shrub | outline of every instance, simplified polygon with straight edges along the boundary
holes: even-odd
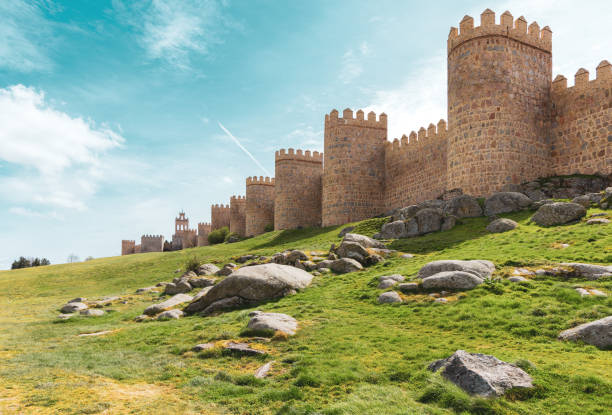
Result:
[[[224,242],[228,243],[237,242],[241,239],[240,235],[234,232],[229,232],[225,237]]]
[[[224,242],[227,235],[228,235],[229,231],[228,227],[222,227],[222,228],[212,231],[208,236],[208,240],[211,245],[218,244]]]
[[[196,272],[198,268],[200,265],[200,260],[196,257],[194,256],[187,260],[185,264],[185,270],[186,272],[191,271]]]
[[[269,224],[264,227],[264,232],[270,232],[274,230],[274,226],[273,224]]]
[[[45,258],[27,258],[22,256],[17,260],[12,263],[11,269],[17,269],[24,268],[41,266],[50,265],[50,261]]]

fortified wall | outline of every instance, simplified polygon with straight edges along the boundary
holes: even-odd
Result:
[[[161,235],[143,235],[141,238],[141,247],[140,252],[162,252],[164,245],[164,237]]]
[[[208,238],[209,233],[210,235],[211,229],[211,224],[209,223],[204,223],[200,222],[202,223],[198,223],[198,229],[197,246],[205,246],[209,245]]]
[[[518,184],[553,175],[596,174],[612,178],[612,66],[605,59],[597,66],[595,79],[590,79],[589,72],[582,68],[575,74],[573,86],[568,87],[566,78],[560,74],[552,80],[552,30],[505,11],[497,22],[494,11],[487,9],[480,15],[480,25],[476,26],[473,17],[465,16],[457,27],[451,27],[447,41],[447,122],[443,120],[389,141],[387,131],[387,114],[363,113],[345,109],[341,116],[335,108],[324,118],[324,153],[287,149],[275,153],[275,178],[249,177],[246,181],[246,198],[233,197],[228,205],[212,205],[211,231],[227,225],[233,232],[246,236],[258,235],[271,225],[278,230],[312,226],[330,226],[361,220],[382,214],[393,209],[461,192],[481,198]],[[122,241],[122,253],[141,250],[133,241]]]

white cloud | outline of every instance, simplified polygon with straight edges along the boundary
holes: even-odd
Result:
[[[106,166],[100,160],[101,155],[122,145],[125,138],[105,125],[97,126],[93,121],[72,117],[54,108],[46,101],[44,92],[21,85],[16,85],[0,90],[0,159],[8,163],[8,174],[0,178],[0,193],[7,199],[20,203],[34,203],[40,205],[81,210],[85,208],[85,198],[95,193],[97,183],[103,179]]]
[[[287,136],[292,148],[307,150],[322,151],[323,147],[323,131],[314,129],[311,125],[302,125],[290,132]]]
[[[371,98],[371,104],[362,110],[366,113],[373,111],[378,114],[385,112],[388,117],[388,139],[399,138],[403,134],[409,135],[412,130],[417,131],[421,126],[426,128],[431,123],[436,124],[441,119],[446,119],[447,110],[446,105],[446,54],[441,50],[430,60],[412,64],[413,69],[397,88],[376,91]]]
[[[222,14],[224,3],[214,0],[166,0],[138,1],[126,2],[129,6],[120,0],[115,0],[113,4],[115,9],[124,21],[135,27],[139,34],[139,42],[145,50],[149,58],[155,60],[164,60],[175,67],[186,70],[191,68],[191,55],[207,55],[212,45],[220,43],[220,34],[229,27],[235,28],[239,26]]]
[[[344,54],[342,58],[342,64],[339,76],[340,81],[345,84],[349,84],[360,76],[363,72],[363,59],[370,55],[370,51],[368,43],[364,41],[356,49],[348,49]]]
[[[47,53],[51,39],[49,22],[45,19],[37,3],[23,0],[0,1],[0,16],[2,16],[2,22],[0,26],[0,67],[20,72],[28,72],[51,69],[53,65]]]

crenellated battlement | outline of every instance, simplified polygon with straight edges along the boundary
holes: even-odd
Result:
[[[578,91],[583,92],[587,89],[593,87],[598,87],[601,83],[612,81],[612,65],[606,60],[602,60],[596,68],[596,77],[592,80],[589,79],[589,71],[583,68],[579,69],[574,76],[574,85],[568,88],[567,79],[564,75],[557,75],[552,82],[551,90],[552,94],[569,93],[573,91]]]
[[[427,129],[421,127],[418,132],[412,131],[409,136],[403,135],[400,139],[396,138],[392,141],[387,141],[386,146],[386,151],[389,152],[415,150],[420,148],[430,142],[440,139],[446,139],[447,135],[447,125],[445,120],[442,119],[438,121],[437,126],[432,123],[430,123]]]
[[[232,197],[231,195],[230,201],[233,202],[240,203],[244,203],[246,200],[246,196],[234,195]],[[230,205],[231,207],[231,202]]]
[[[322,163],[324,154],[317,151],[311,152],[310,150],[302,151],[301,149],[295,150],[292,148],[286,149],[281,149],[275,152],[275,161],[286,160],[297,160],[302,161]]]
[[[460,21],[459,28],[451,27],[447,43],[447,49],[449,54],[457,47],[469,40],[494,36],[500,36],[513,39],[519,42],[536,48],[546,52],[551,53],[552,49],[552,31],[547,25],[541,29],[537,22],[533,22],[528,25],[527,21],[522,15],[515,20],[508,10],[501,15],[500,24],[496,24],[495,14],[491,9],[486,9],[481,15],[481,25],[474,27],[474,21],[473,17],[467,15]]]
[[[381,113],[377,119],[376,113],[372,111],[367,114],[367,119],[365,119],[363,110],[358,110],[354,116],[353,111],[348,108],[343,111],[342,117],[339,117],[339,112],[335,109],[325,116],[325,125],[330,127],[346,125],[370,128],[387,129],[387,116],[385,113]]]
[[[164,238],[163,235],[152,235],[144,234],[146,235],[142,235],[142,239],[157,239]]]
[[[215,205],[211,205],[211,209],[216,210],[223,210],[230,209],[230,205],[218,204],[213,204]]]
[[[247,177],[246,180],[246,186],[255,185],[261,185],[274,186],[275,182],[274,178],[259,176],[259,178],[255,176],[251,176],[253,177]]]

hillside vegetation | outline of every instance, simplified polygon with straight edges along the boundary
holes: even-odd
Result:
[[[257,309],[289,314],[299,321],[300,329],[295,336],[257,345],[270,353],[265,357],[237,357],[215,352],[194,353],[190,350],[197,343],[237,340],[244,336],[250,308],[208,317],[191,316],[177,320],[136,323],[132,320],[160,296],[156,293],[135,294],[136,289],[172,279],[191,257],[221,265],[244,253],[267,255],[291,248],[326,252],[338,240],[339,227],[272,232],[240,242],[165,253],[152,253],[100,259],[79,263],[0,272],[0,413],[41,414],[372,414],[380,415],[473,413],[478,414],[609,414],[612,400],[612,352],[579,343],[557,341],[559,331],[612,314],[612,297],[581,297],[573,288],[577,286],[597,288],[611,295],[612,279],[590,281],[541,276],[520,284],[504,280],[515,268],[562,262],[612,263],[612,225],[592,226],[581,223],[544,229],[527,223],[532,211],[506,215],[521,224],[515,231],[489,235],[485,218],[466,219],[450,231],[394,241],[389,247],[415,256],[407,260],[395,255],[381,264],[350,274],[316,276],[312,285],[300,293],[260,305]],[[448,304],[438,304],[426,295],[405,296],[405,304],[378,305],[378,276],[396,273],[412,277],[422,265],[436,259],[489,259],[498,266],[494,277],[503,279],[455,296]],[[431,361],[449,356],[458,349],[489,354],[519,365],[534,378],[535,389],[512,391],[500,399],[473,398],[426,368]],[[59,308],[73,297],[99,298],[106,295],[121,295],[126,303],[114,303],[103,317],[78,317],[58,322]],[[358,223],[354,232],[372,235],[380,229],[381,218]],[[253,378],[256,368],[271,360],[275,362],[267,379]],[[77,335],[109,330],[109,334],[90,338]]]

